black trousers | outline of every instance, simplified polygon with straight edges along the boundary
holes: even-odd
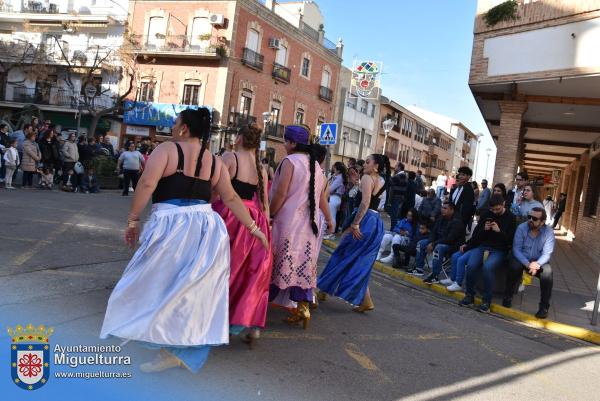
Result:
[[[396,244],[392,245],[392,249],[396,258],[396,260],[399,266],[408,266],[410,261],[410,256],[416,256],[417,250],[414,244],[408,243],[410,244],[404,245]],[[404,253],[402,259],[400,253]]]
[[[123,182],[123,195],[128,195],[130,183],[134,190],[135,190],[139,179],[139,170],[130,170],[124,169],[123,172],[124,177]]]
[[[66,184],[68,175],[68,171],[74,169],[75,163],[76,162],[65,162],[67,161],[63,162],[62,175],[62,180],[63,184]]]
[[[544,264],[536,273],[534,277],[538,277],[540,281],[541,295],[540,306],[542,307],[549,308],[553,284],[553,276],[551,266],[548,264]],[[526,269],[516,258],[511,257],[507,272],[505,293],[504,298],[511,299],[516,290],[522,276],[522,272]]]
[[[563,211],[559,211],[561,210],[557,211],[554,217],[553,228],[555,228],[557,226],[560,219],[563,213]]]
[[[35,172],[25,171],[23,171],[22,182],[22,186],[25,187],[32,187],[33,185],[33,179]]]

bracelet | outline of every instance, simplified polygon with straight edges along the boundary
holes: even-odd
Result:
[[[351,228],[356,228],[356,229],[360,228],[359,224],[353,224],[352,223]]]
[[[255,232],[258,227],[255,221],[253,220],[251,225],[248,227],[247,228],[251,233]]]
[[[250,232],[251,236],[252,235],[256,232],[260,230],[258,226],[255,226]]]
[[[138,222],[139,224],[139,219],[135,220],[128,220],[127,224],[128,226],[128,228],[133,228],[137,227]]]

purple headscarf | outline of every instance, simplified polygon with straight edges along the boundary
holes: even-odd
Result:
[[[284,135],[284,139],[297,143],[302,144],[309,145],[309,132],[305,127],[297,125],[288,125],[285,129]]]

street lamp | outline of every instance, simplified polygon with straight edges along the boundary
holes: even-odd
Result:
[[[343,140],[342,158],[342,163],[344,162],[345,150],[346,141],[347,141],[349,134],[348,132],[343,132],[342,136]]]
[[[383,121],[382,125],[385,133],[383,147],[382,153],[385,154],[387,140],[389,132],[396,123],[395,120],[389,118],[384,121]]]
[[[485,172],[485,176],[487,180],[488,177],[488,168],[490,156],[492,149],[488,147],[486,150],[487,156],[486,167]]]
[[[480,147],[482,139],[485,135],[481,133],[476,134],[477,139],[477,143],[476,154],[475,162],[474,167],[475,165],[475,170],[474,174],[475,180],[478,180],[479,167],[478,163],[478,159],[480,152]]]

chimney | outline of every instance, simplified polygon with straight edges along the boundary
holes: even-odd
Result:
[[[325,25],[321,24],[320,23],[318,32],[319,36],[318,42],[322,45],[324,42],[325,35],[324,26]]]
[[[343,50],[344,46],[342,38],[339,38],[337,44],[336,48],[337,52],[337,56],[341,59],[343,54]]]

